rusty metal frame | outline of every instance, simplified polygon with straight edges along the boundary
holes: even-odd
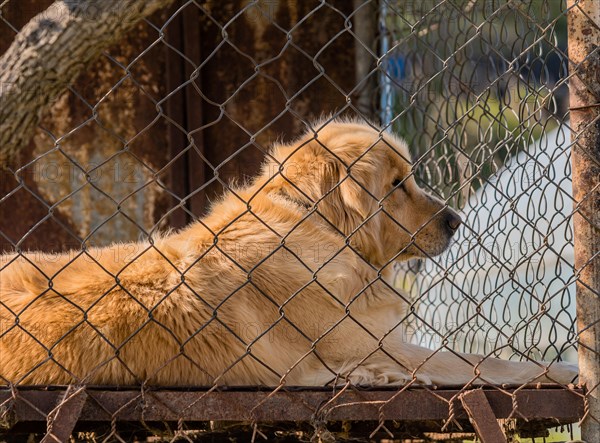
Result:
[[[584,416],[584,392],[580,389],[566,389],[558,386],[544,385],[538,388],[532,387],[506,389],[498,387],[471,389],[431,389],[427,388],[362,390],[349,389],[336,392],[331,389],[283,389],[273,392],[269,390],[230,389],[221,391],[191,389],[123,390],[87,387],[82,400],[78,421],[89,423],[112,422],[170,422],[239,421],[266,422],[339,421],[343,420],[364,421],[376,421],[393,420],[411,422],[434,421],[445,422],[450,414],[455,421],[468,421],[469,415],[460,399],[474,394],[489,403],[490,410],[496,419],[520,419],[530,422],[552,419],[554,426],[578,421]],[[11,417],[10,427],[20,424],[45,424],[65,395],[64,388],[0,390],[0,402],[6,415]],[[73,422],[72,414],[67,420]]]

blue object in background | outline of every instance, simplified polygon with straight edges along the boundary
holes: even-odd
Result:
[[[385,128],[391,123],[393,116],[394,90],[392,84],[401,82],[406,76],[406,60],[403,54],[390,49],[390,34],[387,27],[386,19],[388,16],[388,7],[386,2],[380,2],[379,18],[379,35],[381,36],[379,86],[380,90],[380,117],[381,123]]]
[[[395,53],[391,54],[388,54],[385,59],[386,71],[393,81],[398,82],[406,78],[406,63],[404,55],[400,53]]]

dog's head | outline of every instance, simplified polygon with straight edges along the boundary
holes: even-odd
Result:
[[[460,216],[444,202],[421,189],[416,183],[405,142],[390,133],[384,133],[367,124],[343,121],[333,121],[323,125],[315,125],[316,132],[307,133],[296,142],[286,145],[279,145],[274,148],[272,156],[275,160],[268,163],[265,173],[272,177],[269,186],[273,192],[278,192],[309,209],[316,205],[317,212],[343,235],[348,237],[352,245],[374,265],[383,266],[391,260],[397,260],[438,255],[445,250],[461,222]]]

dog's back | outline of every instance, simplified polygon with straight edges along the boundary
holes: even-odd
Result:
[[[158,261],[160,255],[156,249],[142,243],[114,244],[106,248],[92,248],[87,252],[75,251],[59,254],[33,252],[0,256],[0,287],[0,375],[9,383],[71,383],[90,375],[92,381],[100,383],[104,380],[119,379],[124,383],[137,381],[135,375],[128,372],[118,360],[120,353],[126,358],[129,351],[123,347],[129,337],[148,321],[148,309],[169,291],[166,287],[173,271]],[[103,367],[97,368],[98,362],[105,362]]]

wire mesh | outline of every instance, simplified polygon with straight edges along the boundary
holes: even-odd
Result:
[[[466,215],[467,222],[455,245],[441,262],[429,261],[418,271],[429,278],[412,279],[416,296],[426,318],[435,318],[434,323],[453,336],[458,347],[476,352],[494,352],[515,357],[523,356],[516,349],[538,359],[551,359],[569,352],[572,360],[576,359],[574,283],[571,216],[573,212],[569,156],[570,133],[568,123],[568,70],[565,4],[541,2],[468,2],[444,5],[398,2],[390,30],[394,46],[390,53],[394,66],[390,80],[397,91],[393,124],[418,152],[420,177],[427,177],[426,184],[451,197]],[[421,340],[440,340],[436,331],[427,331]],[[421,324],[414,328],[423,332]],[[475,314],[479,308],[484,316]]]
[[[458,401],[465,390],[482,384],[511,401],[508,415],[523,434],[524,400],[517,395],[533,381],[551,381],[586,402],[588,395],[573,389],[574,368],[577,358],[573,216],[577,211],[572,192],[568,85],[572,74],[567,53],[567,4],[561,0],[327,1],[302,3],[268,0],[251,2],[182,1],[141,21],[134,34],[102,55],[70,88],[54,99],[30,145],[5,167],[0,190],[3,292],[0,306],[1,381],[8,388],[2,404],[3,422],[10,423],[16,402],[25,402],[53,423],[68,394],[56,405],[31,404],[29,386],[73,385],[135,388],[137,393],[118,403],[88,389],[88,396],[111,424],[102,440],[134,438],[118,427],[131,404],[142,410],[142,422],[156,387],[204,388],[200,397],[160,400],[170,425],[160,430],[149,427],[143,432],[191,440],[243,430],[253,438],[345,438],[349,430],[327,422],[344,419],[343,408],[361,402],[377,409],[379,419],[358,431],[375,438],[433,438],[428,427],[396,426],[385,410],[408,391],[423,389],[448,412],[435,431],[470,431]],[[297,402],[312,412],[308,430],[299,425],[274,434],[251,414],[297,385],[327,387],[330,397],[318,401],[298,394]],[[234,386],[259,386],[265,394],[235,431],[216,422],[197,424],[187,414]],[[18,7],[15,1],[0,2],[0,34],[9,42],[32,16],[41,12],[45,21],[62,12],[48,2]],[[339,399],[373,385],[395,386],[397,393],[383,400]],[[445,253],[427,241],[455,221],[453,207],[463,220]],[[435,392],[440,385],[456,389],[449,397]],[[426,199],[414,187],[413,180],[434,197]]]

